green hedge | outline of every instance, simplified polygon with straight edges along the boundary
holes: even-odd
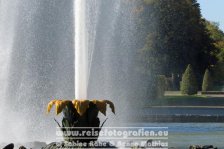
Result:
[[[194,73],[192,66],[189,64],[186,69],[182,77],[182,80],[180,86],[181,93],[184,94],[190,95],[197,94],[198,89],[197,80]]]
[[[203,78],[202,89],[202,91],[206,92],[204,91],[208,91],[212,90],[212,80],[210,72],[207,68],[206,70]]]

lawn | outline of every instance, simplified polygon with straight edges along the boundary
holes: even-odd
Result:
[[[185,95],[181,95],[180,92],[166,92],[164,97],[160,99],[151,100],[149,106],[224,106],[224,96],[209,95],[209,96],[204,95],[200,95],[200,93],[197,95],[190,95],[192,96]]]

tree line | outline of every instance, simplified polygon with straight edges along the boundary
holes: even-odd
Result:
[[[200,11],[200,6],[197,0],[145,0],[141,1],[137,1],[137,6],[135,12],[137,30],[136,35],[139,44],[136,46],[139,53],[139,65],[143,80],[148,80],[150,83],[143,85],[151,96],[155,91],[156,81],[159,75],[163,75],[167,77],[173,77],[173,89],[177,90],[181,89],[181,82],[184,73],[188,65],[194,70],[195,78],[195,82],[197,82],[196,88],[200,91],[205,71],[210,71],[214,79],[212,80],[217,84],[223,84],[224,77],[224,33],[219,28],[217,23],[211,22],[203,18]]]

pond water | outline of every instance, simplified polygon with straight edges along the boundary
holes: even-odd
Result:
[[[168,139],[169,147],[185,148],[187,149],[190,145],[194,144],[195,145],[213,145],[217,147],[219,148],[217,149],[224,149],[224,123],[134,123],[129,126],[136,127],[168,127],[169,135],[168,134]]]
[[[156,115],[154,114],[161,115],[210,115],[214,116],[218,115],[220,116],[224,116],[224,110],[223,108],[203,107],[198,108],[194,107],[169,107],[163,108],[159,107],[157,108],[144,108],[142,112],[148,115]]]

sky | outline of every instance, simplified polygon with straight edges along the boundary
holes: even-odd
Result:
[[[198,0],[198,1],[200,5],[202,16],[208,20],[211,21],[219,23],[219,26],[222,31],[224,31],[224,0]]]

